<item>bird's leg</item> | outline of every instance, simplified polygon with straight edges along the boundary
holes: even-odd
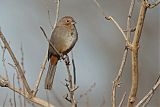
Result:
[[[70,65],[69,57],[66,53],[65,57],[62,58],[66,64],[66,65]]]

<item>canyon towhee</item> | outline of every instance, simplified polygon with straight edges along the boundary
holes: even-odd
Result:
[[[65,55],[71,51],[75,44],[78,38],[78,34],[75,26],[75,22],[73,18],[70,16],[66,16],[62,18],[57,22],[55,29],[53,31],[51,36],[50,41],[56,49],[60,54]],[[48,54],[49,66],[47,74],[45,81],[45,89],[51,90],[53,82],[54,76],[56,71],[56,67],[57,63],[60,58],[60,57],[55,50],[51,45],[49,45]]]

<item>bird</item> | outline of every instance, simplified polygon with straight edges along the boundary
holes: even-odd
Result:
[[[65,16],[61,18],[57,23],[51,35],[50,40],[51,44],[49,44],[48,53],[48,57],[49,65],[47,74],[45,80],[45,89],[51,90],[52,88],[53,83],[56,70],[57,64],[60,59],[61,56],[58,54],[59,53],[63,55],[67,55],[72,49],[75,45],[78,39],[78,35],[77,30],[75,26],[76,23],[74,19],[72,18],[74,17],[69,16]],[[53,43],[53,47],[52,45]],[[58,53],[56,52],[58,51]]]

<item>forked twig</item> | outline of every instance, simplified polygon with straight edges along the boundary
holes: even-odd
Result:
[[[22,90],[18,89],[17,88],[12,85],[14,84],[8,83],[10,82],[6,80],[2,77],[0,77],[0,86],[2,87],[6,87],[19,94],[23,96],[28,99],[29,99],[29,101],[33,102],[44,107],[48,107],[47,104],[48,106],[48,102],[37,97],[33,97],[35,96],[31,97],[30,96],[29,94],[24,94]],[[50,107],[56,107],[54,105],[50,104]],[[13,103],[12,104],[13,106]]]
[[[14,61],[14,63],[16,66],[18,70],[16,71],[18,71],[17,74],[18,75],[20,75],[20,79],[21,78],[26,89],[29,94],[32,95],[32,92],[27,81],[25,77],[22,69],[17,59],[9,45],[6,39],[1,31],[0,32],[0,37],[4,45],[8,51],[10,55],[11,56],[13,61]]]

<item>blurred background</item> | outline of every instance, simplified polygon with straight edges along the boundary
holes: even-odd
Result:
[[[112,22],[105,20],[100,11],[93,0],[61,0],[60,7],[60,17],[67,15],[73,16],[77,23],[76,25],[79,35],[79,39],[73,50],[76,67],[78,89],[76,92],[76,97],[78,101],[78,107],[111,107],[111,98],[112,82],[116,76],[120,65],[123,54],[125,43],[123,36]],[[52,30],[49,20],[48,11],[49,9],[52,26],[54,24],[56,9],[56,0],[0,0],[0,26],[2,31],[9,42],[11,47],[16,55],[19,61],[21,61],[21,46],[22,44],[24,55],[24,66],[26,73],[26,77],[33,89],[34,85],[39,73],[45,55],[48,48],[48,44],[43,35],[39,27],[42,26],[46,32],[47,36],[50,37]],[[146,95],[156,81],[160,69],[159,65],[160,57],[160,30],[160,6],[155,8],[147,10],[142,36],[140,41],[139,58],[139,78],[138,101]],[[67,93],[66,87],[62,84],[67,76],[67,72],[63,61],[59,61],[55,78],[53,91],[48,92],[50,100],[57,107],[67,107],[71,104],[63,98]],[[127,16],[130,4],[130,0],[98,0],[103,8],[107,15],[112,15],[124,30],[126,28]],[[126,90],[127,94],[126,100],[130,89],[131,79],[131,67],[130,52],[127,61],[121,81],[122,82],[121,87],[117,89],[117,104],[119,104],[123,94]],[[10,106],[10,100],[11,98],[13,103],[13,92],[6,88],[0,88],[0,106],[2,106],[7,95],[6,106]],[[148,106],[149,107],[159,107],[160,103],[160,88],[158,88]],[[48,66],[48,62],[42,79],[38,93],[38,96],[43,99],[47,100],[46,92],[44,89],[44,80]],[[135,27],[139,11],[141,1],[137,0],[136,1],[132,19],[132,27]],[[15,71],[10,65],[6,64],[10,79],[11,82]],[[14,64],[6,51],[5,58],[7,63]],[[2,65],[2,61],[0,61],[0,74],[4,76],[4,69]],[[19,99],[17,94],[16,98],[17,102],[17,107],[19,107]],[[33,107],[31,103],[27,102],[27,107]],[[83,94],[87,92],[87,96]],[[79,97],[82,93],[83,97]],[[0,54],[2,57],[2,50]]]

